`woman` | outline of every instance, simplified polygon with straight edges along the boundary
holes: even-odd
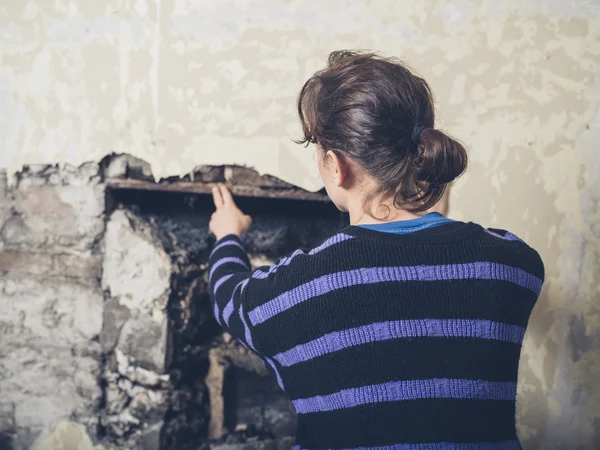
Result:
[[[537,252],[508,231],[485,229],[474,223],[456,222],[430,210],[444,194],[447,185],[466,170],[467,154],[462,145],[434,127],[433,100],[429,85],[399,62],[369,54],[336,51],[329,56],[328,66],[308,80],[299,95],[298,110],[304,133],[303,142],[318,145],[318,167],[329,196],[340,210],[349,212],[351,225],[309,252],[297,251],[272,265],[252,271],[240,238],[252,221],[238,209],[224,185],[213,190],[216,209],[209,227],[218,239],[210,259],[209,279],[215,314],[222,326],[262,357],[298,411],[297,448],[520,449],[515,426],[516,383],[521,345],[530,313],[538,297],[544,277],[543,264]]]

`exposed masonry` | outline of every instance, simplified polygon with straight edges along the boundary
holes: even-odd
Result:
[[[90,434],[96,433],[103,396],[101,385],[103,366],[103,353],[98,337],[102,328],[102,317],[105,299],[99,281],[102,260],[100,244],[104,231],[104,201],[105,189],[98,163],[87,163],[77,168],[72,166],[29,166],[17,175],[14,187],[8,188],[5,172],[0,177],[0,325],[2,343],[0,350],[0,448],[30,449],[41,436],[50,432],[59,420],[66,418],[84,424]]]
[[[0,173],[0,324],[3,342],[0,359],[0,448],[29,449],[52,432],[59,421],[66,419],[83,424],[94,442],[108,448],[155,449],[287,449],[292,446],[295,423],[294,410],[268,374],[262,361],[221,330],[212,317],[206,290],[206,263],[213,240],[206,230],[211,211],[209,194],[211,182],[227,182],[246,209],[253,214],[254,223],[245,240],[254,267],[265,265],[298,247],[311,248],[342,225],[342,219],[322,193],[310,193],[242,167],[199,167],[186,177],[155,182],[148,164],[129,155],[112,155],[99,162],[79,166],[28,166],[16,175],[16,184],[9,188],[5,171]]]

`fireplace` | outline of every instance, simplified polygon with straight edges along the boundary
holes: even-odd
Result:
[[[243,238],[253,266],[265,265],[297,248],[312,248],[348,222],[328,200],[324,192],[310,193],[241,166],[200,167],[185,177],[154,181],[148,163],[128,155],[110,155],[99,163],[91,162],[78,166],[39,165],[26,167],[17,174],[15,186],[7,186],[5,173],[0,172],[0,316],[3,340],[0,362],[0,447],[10,449],[32,448],[51,433],[58,440],[66,438],[65,427],[88,435],[92,442],[110,448],[137,449],[286,449],[292,446],[296,419],[291,405],[268,373],[262,361],[221,329],[213,318],[207,291],[207,259],[215,239],[208,234],[208,221],[212,212],[211,185],[217,181],[229,184],[241,208],[253,217],[253,226]]]
[[[17,174],[15,186],[7,186],[5,174],[0,172],[0,320],[3,342],[0,358],[0,447],[10,449],[31,449],[50,434],[60,440],[66,437],[65,426],[88,435],[92,442],[108,448],[155,450],[216,449],[287,449],[292,446],[295,427],[294,410],[267,371],[262,361],[220,328],[213,317],[207,290],[207,260],[215,239],[207,231],[212,210],[211,185],[216,182],[228,183],[242,210],[253,216],[253,226],[243,238],[253,266],[262,266],[298,248],[312,248],[346,224],[348,219],[331,204],[324,192],[311,193],[240,166],[199,167],[187,176],[155,182],[148,164],[129,155],[110,155],[99,163],[91,162],[78,166],[39,165],[26,167]]]
[[[173,178],[154,183],[144,167],[131,158],[124,162],[114,155],[101,163],[106,175],[106,223],[102,285],[105,294],[104,325],[100,335],[105,361],[102,379],[104,392],[98,430],[99,439],[121,447],[168,449],[242,449],[261,448],[288,449],[293,445],[295,414],[291,404],[268,373],[262,361],[221,329],[213,318],[207,291],[207,260],[214,241],[208,232],[208,222],[213,209],[210,187],[215,182],[228,182],[241,209],[253,217],[253,225],[243,239],[254,268],[268,263],[298,248],[312,248],[347,223],[347,218],[329,202],[324,192],[310,193],[243,167],[200,167],[185,178]]]
[[[232,365],[225,373],[222,393],[224,406],[224,429],[243,432],[250,437],[266,438],[280,436],[293,436],[295,432],[295,416],[289,400],[271,379],[262,375]]]

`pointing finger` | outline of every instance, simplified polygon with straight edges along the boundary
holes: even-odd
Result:
[[[218,209],[223,206],[224,203],[222,195],[220,190],[217,186],[213,186],[212,189],[213,200],[215,205],[216,209]]]
[[[223,201],[224,204],[234,204],[234,200],[233,199],[231,193],[227,187],[223,184],[219,184],[220,191]]]

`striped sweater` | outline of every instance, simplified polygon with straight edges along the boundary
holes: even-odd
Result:
[[[520,449],[515,426],[516,385],[521,346],[529,316],[541,290],[544,274],[543,262],[535,251],[510,232],[484,228],[473,223],[456,222],[404,235],[386,233],[350,226],[310,251],[297,251],[253,272],[240,238],[230,235],[218,241],[210,257],[209,282],[216,320],[230,333],[260,355],[298,412],[296,449],[355,448],[429,450],[438,449]]]

